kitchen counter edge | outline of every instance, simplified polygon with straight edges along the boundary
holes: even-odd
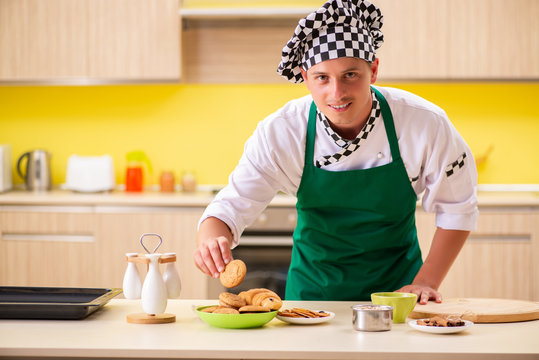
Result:
[[[0,205],[68,205],[139,206],[184,207],[205,207],[215,198],[215,193],[205,191],[190,193],[175,192],[171,193],[165,193],[154,191],[149,191],[138,193],[129,193],[122,191],[117,191],[97,193],[79,193],[63,190],[55,190],[44,192],[32,192],[20,190],[0,193]],[[478,194],[478,203],[480,207],[539,207],[539,192],[516,192],[494,191],[480,192]],[[277,194],[268,206],[281,207],[294,207],[296,203],[296,197],[283,194]],[[417,206],[421,206],[420,199]]]

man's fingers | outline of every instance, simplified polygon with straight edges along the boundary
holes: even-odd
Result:
[[[228,264],[232,259],[232,254],[230,248],[230,241],[225,237],[220,237],[216,238],[210,239],[199,245],[194,254],[195,265],[204,273],[215,278],[219,278],[220,274],[224,269],[226,264]]]
[[[420,299],[420,304],[427,304],[430,296],[429,297],[429,293],[427,291],[423,291],[421,294]]]
[[[194,254],[194,258],[195,264],[201,271],[207,275],[212,276],[212,274],[205,264],[203,260],[199,250],[197,249]]]
[[[213,276],[217,278],[218,276],[219,278],[219,273],[223,271],[224,269],[225,263],[223,259],[221,251],[221,246],[220,248],[219,243],[216,239],[216,241],[213,241],[208,244],[208,249],[211,256],[214,269]]]
[[[219,276],[219,272],[217,269],[210,246],[202,246],[199,250],[202,260],[208,271],[208,275],[209,275],[216,278]]]
[[[227,238],[223,237],[221,237],[217,240],[219,245],[224,263],[224,265],[228,264],[232,259],[232,255],[230,247],[230,244]]]

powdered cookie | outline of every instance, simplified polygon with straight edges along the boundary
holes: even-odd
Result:
[[[213,311],[213,314],[239,314],[239,311],[233,308],[227,307],[220,307]]]
[[[242,307],[238,310],[240,313],[254,313],[269,312],[270,310],[269,308],[262,306],[251,305],[247,305]]]
[[[225,266],[225,269],[221,272],[220,276],[220,280],[223,286],[228,288],[232,288],[238,286],[242,282],[245,277],[247,271],[246,266],[244,262],[240,260],[233,260]]]
[[[237,308],[236,309],[241,307],[247,305],[245,301],[245,300],[238,296],[238,295],[227,292],[224,292],[219,295],[219,304],[222,306],[226,307]]]

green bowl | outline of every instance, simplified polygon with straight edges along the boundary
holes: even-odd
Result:
[[[234,314],[218,314],[202,312],[201,310],[210,306],[201,306],[196,309],[196,312],[201,319],[212,326],[220,328],[235,329],[240,329],[261,327],[273,319],[276,315],[277,311],[266,312],[262,313]]]
[[[373,304],[378,305],[388,305],[394,307],[393,314],[393,323],[404,323],[406,319],[411,312],[414,308],[416,304],[417,300],[417,295],[412,293],[390,292],[371,293],[371,300]]]

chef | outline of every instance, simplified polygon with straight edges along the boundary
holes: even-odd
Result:
[[[380,291],[398,291],[416,293],[421,304],[430,300],[443,301],[438,289],[478,219],[476,195],[477,174],[471,151],[441,108],[411,93],[394,88],[374,86],[379,70],[379,60],[375,54],[383,41],[382,27],[383,17],[379,8],[366,0],[330,0],[319,9],[300,20],[294,34],[284,48],[277,73],[294,83],[304,82],[311,94],[291,101],[262,121],[246,143],[244,152],[227,185],[208,206],[200,220],[194,259],[198,269],[215,278],[232,258],[231,249],[239,244],[242,231],[256,219],[279,191],[296,196],[298,218],[286,288],[286,300],[370,300],[370,293]],[[418,243],[415,222],[416,201],[421,194],[422,208],[436,214],[436,229],[432,244],[424,263]]]

